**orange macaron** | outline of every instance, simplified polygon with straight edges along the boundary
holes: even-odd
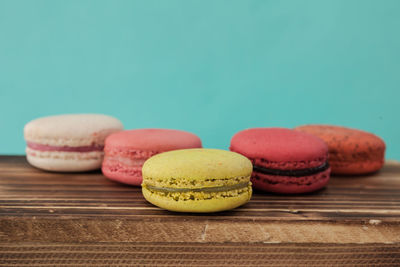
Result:
[[[324,140],[328,146],[329,152],[329,161],[331,168],[333,174],[348,175],[358,175],[372,173],[381,169],[384,163],[385,145],[384,141],[379,137],[371,133],[355,129],[337,126],[325,125],[305,125],[294,128],[296,130],[312,134]]]

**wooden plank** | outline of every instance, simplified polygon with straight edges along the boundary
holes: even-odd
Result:
[[[118,243],[84,244],[80,243],[66,244],[32,243],[0,244],[0,266],[16,265],[21,266],[94,266],[108,266],[112,265],[125,266],[147,266],[152,265],[165,266],[277,266],[400,266],[400,244],[384,244],[377,246],[373,244],[368,245],[354,244],[276,244],[220,243],[184,243],[147,243]]]
[[[263,265],[267,264],[282,265],[360,265],[377,264],[391,266],[400,265],[400,163],[388,161],[382,171],[374,175],[355,177],[333,177],[326,189],[311,194],[287,196],[256,192],[248,204],[232,211],[213,214],[183,214],[166,211],[153,206],[143,199],[140,188],[122,185],[109,181],[99,172],[68,174],[45,172],[33,168],[20,156],[0,156],[0,266],[21,265],[64,265],[68,266],[91,265],[133,265],[203,265],[212,262],[216,265]]]

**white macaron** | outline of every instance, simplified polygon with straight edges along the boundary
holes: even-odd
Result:
[[[106,115],[98,114],[67,114],[40,118],[32,121],[25,125],[24,130],[24,136],[27,143],[26,153],[28,162],[32,165],[43,170],[65,172],[74,172],[95,170],[100,168],[103,158],[103,151],[105,138],[112,133],[123,130],[123,124],[117,119]]]

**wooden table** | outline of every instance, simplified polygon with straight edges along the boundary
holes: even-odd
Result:
[[[109,181],[99,172],[75,174],[62,174],[43,172],[29,166],[23,156],[0,156],[0,266],[52,266],[59,265],[78,266],[99,265],[106,266],[156,265],[185,266],[202,265],[223,266],[240,265],[259,266],[268,264],[285,266],[316,265],[373,265],[400,266],[400,163],[390,162],[377,174],[363,177],[333,177],[327,188],[314,194],[286,196],[255,192],[249,204],[232,211],[215,214],[182,214],[169,212],[148,204],[142,196],[140,188],[125,186]]]

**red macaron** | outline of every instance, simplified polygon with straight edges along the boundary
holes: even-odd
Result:
[[[358,175],[372,173],[381,169],[384,163],[385,145],[384,141],[379,137],[371,133],[355,129],[337,126],[325,125],[306,125],[295,128],[295,130],[315,135],[325,141],[328,146],[329,152],[329,162],[331,166],[333,174],[346,175]]]
[[[199,137],[191,133],[185,131],[166,129],[137,129],[118,132],[108,136],[105,142],[104,153],[105,153],[102,167],[102,171],[105,176],[112,180],[123,183],[133,185],[140,185],[142,182],[142,165],[150,157],[159,153],[173,150],[193,148],[201,148],[202,144]]]
[[[231,141],[230,150],[241,154],[249,158],[253,164],[253,172],[251,180],[255,189],[271,192],[287,194],[305,193],[315,191],[322,188],[328,183],[330,176],[330,168],[327,161],[328,157],[328,146],[320,139],[310,134],[283,128],[254,128],[241,131],[234,135]]]

